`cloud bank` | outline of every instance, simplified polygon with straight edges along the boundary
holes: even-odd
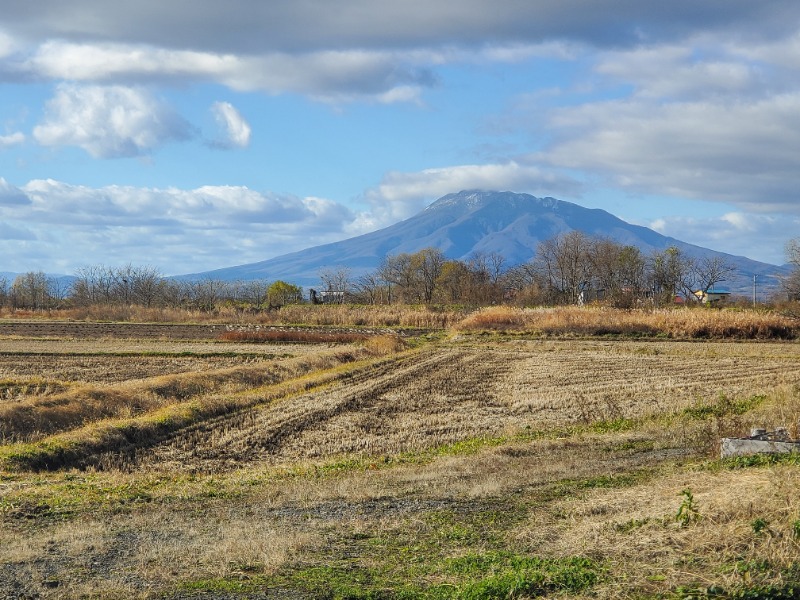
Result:
[[[49,271],[57,266],[63,272],[72,272],[94,260],[110,265],[130,262],[158,266],[165,274],[177,274],[256,261],[271,256],[344,237],[343,231],[355,218],[354,212],[336,202],[316,197],[303,198],[258,192],[242,186],[205,186],[191,190],[111,186],[100,188],[77,186],[54,180],[33,180],[17,188],[0,177],[0,219],[5,225],[7,233],[0,241],[0,250],[8,256],[21,252],[17,240],[30,240],[21,249],[37,246],[39,254],[49,257]],[[56,266],[52,264],[52,256],[59,256]]]

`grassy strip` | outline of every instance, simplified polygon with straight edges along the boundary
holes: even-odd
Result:
[[[179,585],[178,590],[205,593],[221,592],[245,594],[268,590],[298,593],[307,598],[333,600],[501,600],[544,596],[554,594],[572,594],[587,591],[604,579],[606,571],[604,566],[586,557],[545,558],[517,553],[507,550],[465,553],[451,558],[440,549],[431,548],[430,554],[414,556],[412,561],[402,551],[379,566],[368,566],[352,560],[332,559],[326,564],[291,567],[273,575],[256,575],[246,578],[218,578],[189,581]]]
[[[721,586],[713,585],[706,587],[698,587],[694,586],[680,587],[676,589],[666,597],[670,600],[703,600],[707,599],[726,600],[797,600],[800,596],[800,578],[795,572],[785,583],[768,585],[752,586],[739,586],[727,589]],[[663,595],[656,598],[664,598]]]
[[[225,342],[254,343],[288,342],[299,343],[347,343],[362,342],[368,339],[370,335],[358,333],[323,331],[304,330],[300,331],[294,330],[271,330],[249,331],[227,331],[221,334],[218,339]]]
[[[8,446],[0,449],[0,461],[14,461],[20,468],[0,474],[0,482],[19,483],[19,491],[0,498],[0,513],[14,518],[29,517],[62,519],[71,515],[104,507],[134,506],[138,503],[154,501],[168,502],[178,499],[187,501],[211,498],[233,498],[242,496],[264,484],[290,480],[330,478],[407,466],[429,465],[439,458],[475,455],[484,449],[545,439],[557,439],[594,432],[605,433],[610,424],[601,423],[590,426],[554,431],[525,431],[516,435],[473,438],[414,452],[408,452],[392,457],[347,457],[316,464],[272,468],[242,479],[241,474],[219,475],[182,474],[168,477],[161,475],[123,476],[121,483],[116,475],[88,474],[71,472],[34,479],[24,473],[29,464],[64,456],[67,451],[61,442],[50,448],[45,444]],[[558,497],[573,496],[592,488],[624,487],[636,484],[653,475],[653,470],[642,469],[630,474],[606,475],[586,479],[557,481],[537,491],[537,501],[547,501]],[[93,451],[84,444],[72,451],[79,456]],[[624,431],[635,425],[626,421]],[[317,381],[318,386],[330,384]]]
[[[173,432],[207,419],[261,406],[302,393],[320,389],[360,369],[387,360],[384,358],[370,358],[319,371],[276,384],[272,384],[225,396],[208,396],[181,403],[172,404],[138,417],[103,421],[30,443],[13,443],[0,447],[0,471],[49,471],[67,468],[84,468],[97,465],[98,456],[108,452],[124,453],[157,444]]]
[[[396,573],[349,564],[310,567],[299,569],[282,578],[277,578],[276,583],[307,592],[314,598],[336,598],[358,600],[388,599],[407,600],[496,600],[542,596],[557,593],[577,593],[591,588],[603,577],[603,568],[589,559],[581,557],[547,559],[504,551],[493,551],[482,553],[470,553],[452,559],[441,555],[424,557],[424,568],[414,568],[414,579],[406,573],[407,569],[400,565]]]
[[[315,479],[408,466],[429,464],[442,457],[471,456],[489,448],[534,441],[564,439],[589,434],[603,435],[631,431],[650,422],[667,421],[674,427],[676,420],[710,420],[757,407],[765,400],[763,395],[740,401],[732,401],[722,397],[715,403],[703,403],[672,415],[656,415],[639,419],[619,419],[550,430],[525,430],[509,435],[475,437],[416,451],[405,452],[394,456],[348,456],[323,462],[268,469],[243,481],[239,475],[205,476],[187,474],[165,478],[149,476],[120,484],[105,484],[102,476],[65,473],[63,481],[50,481],[52,492],[39,496],[34,508],[26,507],[33,512],[58,512],[68,504],[76,509],[151,499],[157,489],[174,486],[181,499],[240,496],[248,488],[266,483],[306,478]],[[9,472],[0,476],[0,481],[15,481],[34,464],[56,465],[59,457],[67,458],[70,452],[79,458],[119,445],[119,435],[153,437],[161,426],[165,432],[207,418],[201,409],[190,403],[173,407],[142,418],[86,428],[73,439],[68,433],[37,444],[16,444],[0,448],[0,462]],[[249,393],[230,411],[288,399],[292,395],[324,387],[372,362],[363,360],[282,384],[264,387],[260,392]],[[561,480],[541,489],[537,495],[540,501],[579,494],[583,489],[624,487],[640,483],[655,474],[652,469],[641,469],[631,473],[605,475],[579,480]],[[800,464],[800,454],[760,455],[712,461],[699,465],[705,469],[728,469],[786,464]],[[10,512],[19,502],[6,498],[5,510]],[[632,443],[624,443],[618,449],[629,450]]]
[[[176,357],[203,358],[260,358],[268,360],[278,358],[290,358],[296,355],[289,353],[283,353],[279,354],[271,353],[225,351],[205,352],[182,351],[178,352],[150,351],[118,351],[96,352],[48,352],[19,350],[21,351],[0,351],[0,356],[30,356],[53,357],[163,357],[167,358]]]

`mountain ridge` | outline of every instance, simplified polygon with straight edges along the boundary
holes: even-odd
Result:
[[[296,284],[311,287],[319,284],[319,272],[326,268],[346,267],[354,277],[376,269],[385,256],[415,252],[426,247],[437,247],[450,259],[465,260],[476,253],[498,253],[504,257],[508,266],[525,263],[532,258],[540,242],[571,230],[579,230],[591,236],[608,238],[620,244],[636,246],[646,254],[675,246],[690,256],[700,258],[719,255],[737,266],[737,274],[733,280],[724,284],[735,293],[744,293],[753,287],[753,275],[762,279],[761,286],[777,289],[778,277],[788,274],[788,268],[716,251],[662,235],[646,227],[631,224],[601,209],[591,209],[569,202],[550,197],[538,198],[532,195],[507,191],[466,190],[443,196],[412,217],[376,231],[257,262],[203,272],[178,276],[187,279],[202,277],[225,280],[284,279]]]

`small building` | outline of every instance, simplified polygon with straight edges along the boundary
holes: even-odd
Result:
[[[700,290],[693,291],[693,294],[698,300],[704,304],[723,304],[727,302],[731,294],[730,291],[712,288],[706,291]]]

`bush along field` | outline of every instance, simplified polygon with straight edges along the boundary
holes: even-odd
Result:
[[[800,598],[800,458],[795,454],[719,459],[720,438],[746,435],[752,427],[787,427],[795,438],[800,417],[800,350],[791,318],[718,311],[635,312],[590,308],[527,310],[496,308],[454,318],[448,327],[391,333],[374,324],[355,333],[321,326],[292,336],[247,326],[141,335],[120,325],[119,335],[81,335],[80,323],[62,335],[3,324],[0,349],[0,598],[305,598],[309,599],[742,598]]]

